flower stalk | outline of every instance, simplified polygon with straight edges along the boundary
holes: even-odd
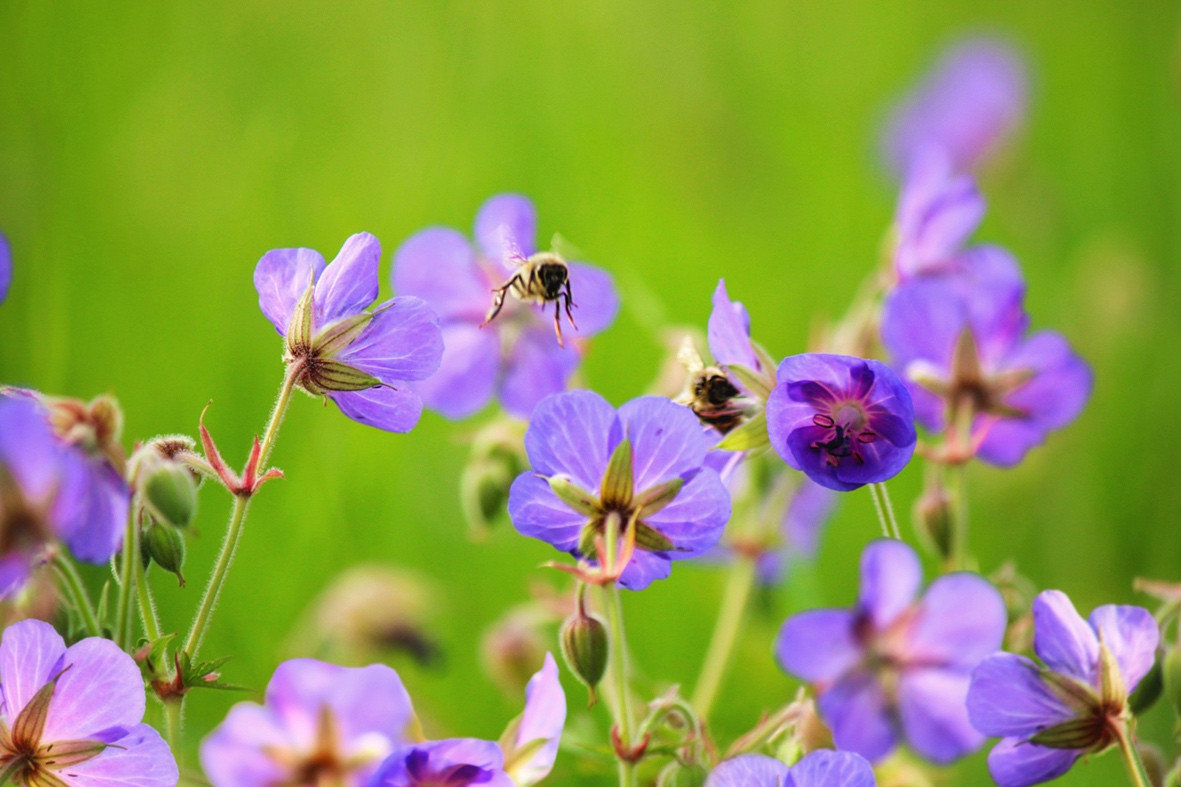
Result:
[[[63,589],[82,619],[82,622],[88,636],[101,636],[101,628],[94,607],[86,590],[83,582],[76,568],[68,558],[61,554],[56,554],[51,561]]]
[[[719,612],[705,660],[690,703],[700,719],[707,719],[727,674],[737,637],[745,619],[756,573],[755,559],[741,553],[730,566]]]
[[[1119,722],[1112,725],[1123,760],[1129,776],[1130,782],[1135,787],[1150,787],[1153,783],[1147,772],[1145,765],[1134,743],[1129,723]]]

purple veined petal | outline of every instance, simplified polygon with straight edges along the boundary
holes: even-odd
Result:
[[[8,293],[12,277],[12,260],[10,243],[4,234],[0,232],[0,304],[4,301]]]
[[[787,784],[790,768],[784,763],[772,757],[761,754],[744,754],[721,762],[708,776],[704,787],[782,787]]]
[[[1028,90],[1026,68],[1019,53],[1006,42],[987,38],[974,38],[959,42],[945,53],[924,80],[900,101],[887,124],[883,139],[886,157],[895,173],[903,173],[929,151],[936,150],[946,156],[957,170],[971,169],[1019,125],[1025,113]]]
[[[1128,692],[1132,692],[1151,668],[1156,656],[1156,649],[1160,639],[1159,628],[1152,614],[1142,607],[1126,605],[1103,605],[1093,610],[1088,619],[1090,625],[1098,632],[1100,639],[1108,648],[1118,664]]]
[[[57,443],[44,411],[33,399],[0,397],[0,463],[19,485],[25,496],[34,501],[42,500],[53,491],[62,472],[62,450]]]
[[[516,747],[522,747],[537,739],[547,742],[527,760],[514,766],[510,774],[516,784],[522,787],[536,783],[549,774],[556,759],[567,712],[566,699],[558,677],[558,669],[552,654],[547,653],[542,669],[532,676],[525,690],[525,706],[516,738]]]
[[[970,679],[966,672],[937,668],[907,668],[902,672],[899,690],[898,709],[907,742],[921,756],[937,764],[948,764],[976,750],[984,743],[985,737],[976,730],[970,722],[965,704]]]
[[[903,542],[893,539],[877,539],[865,547],[860,560],[860,590],[857,609],[868,614],[876,627],[880,629],[890,624],[913,605],[922,582],[922,569],[916,552]]]
[[[769,397],[767,406],[768,418],[768,433],[773,446],[788,465],[805,473],[810,480],[826,488],[837,491],[851,491],[864,485],[865,481],[847,481],[838,476],[839,467],[834,467],[827,462],[824,453],[811,447],[817,442],[825,439],[831,430],[810,425],[787,432],[785,439],[781,438],[778,429],[772,427],[772,399]],[[777,390],[772,392],[771,397],[775,396]]]
[[[671,572],[671,559],[669,553],[659,552],[653,552],[637,549],[626,567],[620,576],[619,581],[620,586],[633,591],[639,591],[645,589],[654,581],[668,577]]]
[[[803,380],[817,382],[835,392],[845,391],[850,383],[850,371],[853,366],[863,363],[865,359],[848,356],[824,353],[805,353],[785,357],[777,369],[777,379],[781,382]],[[839,394],[834,398],[843,398]]]
[[[471,244],[466,237],[454,229],[439,227],[431,227],[418,232],[405,241],[395,253],[392,275],[392,284],[396,294],[419,297],[426,301],[445,323],[451,320],[470,323],[474,326],[482,321],[491,303],[491,284],[478,266]]]
[[[584,490],[593,492],[597,490],[606,467],[612,445],[610,435],[619,429],[616,412],[603,397],[592,391],[580,390],[550,396],[542,400],[534,410],[525,438],[525,448],[533,470],[544,476],[567,475]]]
[[[259,787],[279,783],[290,776],[287,769],[280,766],[266,751],[284,752],[294,749],[302,750],[309,743],[309,739],[295,740],[288,730],[278,724],[275,716],[267,709],[254,703],[242,702],[232,707],[226,717],[201,744],[200,755],[202,769],[214,787]],[[311,725],[303,723],[305,731]]]
[[[1052,780],[1066,773],[1085,751],[1081,749],[1061,749],[1045,747],[1011,738],[1005,738],[992,749],[988,756],[988,768],[993,779],[1001,787],[1024,787]]]
[[[500,392],[500,399],[506,411],[519,418],[528,419],[539,402],[549,395],[562,392],[581,359],[580,351],[571,343],[564,348],[558,346],[550,326],[535,325],[525,329],[518,335],[507,356],[506,367]]]
[[[422,380],[432,375],[439,368],[443,350],[443,342],[437,317],[425,301],[415,297],[405,296],[383,303],[369,324],[355,340],[339,354],[339,359],[389,383]]]
[[[859,755],[852,752],[825,750],[816,750],[806,755],[790,769],[790,777],[785,787],[873,787],[876,783],[873,770],[868,761]]]
[[[940,663],[971,669],[981,660],[1001,648],[1007,622],[1006,611],[1002,597],[993,585],[978,575],[967,573],[951,573],[934,580],[918,603],[917,614],[910,630],[909,643],[914,659],[926,663]]]
[[[49,709],[42,736],[46,741],[98,738],[110,741],[110,731],[116,729],[129,730],[141,722],[146,706],[141,673],[134,660],[109,640],[93,637],[80,641],[66,650],[62,662],[67,669],[60,674]]]
[[[313,296],[316,326],[321,327],[343,317],[359,313],[372,304],[378,296],[378,267],[381,255],[381,247],[377,238],[366,232],[351,235],[345,242],[335,258],[318,279]]]
[[[491,197],[483,203],[476,216],[474,232],[477,243],[483,253],[494,260],[499,261],[513,255],[528,257],[536,251],[537,220],[535,207],[528,198],[520,194],[506,193]]]
[[[1034,648],[1037,655],[1051,670],[1071,676],[1091,685],[1096,685],[1096,670],[1099,658],[1098,640],[1094,629],[1078,613],[1070,599],[1058,589],[1040,592],[1031,605],[1035,629]]]
[[[55,773],[73,787],[175,787],[179,778],[179,771],[175,760],[167,744],[156,730],[145,724],[139,724],[94,758],[68,767]]]
[[[839,497],[832,491],[803,476],[793,494],[786,510],[782,526],[786,539],[786,548],[790,556],[796,557],[813,558],[817,552],[821,531],[834,512]]]
[[[709,446],[697,419],[688,408],[658,396],[644,396],[625,403],[619,410],[619,416],[624,428],[624,434],[630,439],[633,457],[635,490],[639,493],[656,485],[696,470],[702,466]]]
[[[844,609],[808,610],[790,617],[783,624],[776,641],[775,655],[780,667],[786,672],[811,683],[830,684],[857,666],[866,655],[856,637],[854,612]]]
[[[925,156],[908,171],[895,222],[899,240],[895,255],[895,268],[901,278],[940,272],[949,266],[962,246],[979,225],[985,213],[985,204],[972,177],[953,172],[948,161],[940,152],[934,151],[932,155]]]
[[[822,718],[833,734],[833,739],[838,749],[853,751],[873,763],[886,755],[898,745],[894,720],[889,709],[889,702],[881,686],[867,673],[858,673],[844,678],[818,696],[817,705]]]
[[[458,322],[443,325],[441,332],[443,351],[438,371],[424,380],[414,383],[412,387],[419,393],[426,407],[454,420],[462,419],[480,410],[492,398],[500,371],[499,336],[491,326],[482,330],[471,323]]]
[[[0,602],[21,589],[28,580],[32,570],[30,557],[22,553],[11,553],[0,558]]]
[[[1041,676],[1038,667],[1028,658],[1003,652],[987,657],[972,671],[966,699],[966,707],[971,724],[981,733],[990,737],[1012,736],[1026,738],[1046,727],[1069,720],[1074,717],[1074,713],[1047,685]]]
[[[716,362],[723,365],[737,364],[746,366],[752,370],[759,371],[759,363],[752,347],[750,335],[750,317],[742,303],[731,301],[725,287],[724,279],[720,279],[712,298],[712,309],[708,323],[708,341],[711,354]]]
[[[731,497],[715,471],[704,467],[689,479],[682,487],[672,502],[646,519],[645,523],[657,530],[675,544],[675,551],[669,555],[675,560],[704,554],[717,544],[721,537],[731,512]]]
[[[86,562],[100,564],[107,562],[121,547],[130,507],[130,490],[115,469],[101,460],[79,458],[67,462],[68,468],[52,516],[59,524],[59,535],[69,546],[75,557]]]
[[[403,385],[396,388],[384,385],[357,391],[332,391],[327,394],[346,416],[359,423],[392,432],[403,433],[411,431],[419,420],[422,408],[422,401],[409,385]]]
[[[570,328],[570,335],[577,337],[589,337],[601,332],[611,325],[618,313],[620,305],[619,297],[612,276],[607,272],[599,268],[579,262],[569,262],[567,266],[574,306],[572,310],[577,328]],[[562,320],[566,319],[563,313]]]
[[[4,630],[0,643],[0,693],[3,697],[3,711],[11,723],[35,694],[64,667],[62,660],[67,648],[63,639],[50,624],[40,620],[28,619],[13,624]]]
[[[315,250],[304,248],[287,248],[268,251],[258,262],[253,275],[255,287],[259,295],[260,309],[281,335],[285,336],[295,306],[309,285],[318,280],[325,269],[323,257]]]
[[[575,511],[555,495],[546,480],[531,472],[525,472],[518,476],[510,487],[508,510],[513,525],[521,534],[541,540],[564,552],[576,553],[582,528],[587,524],[587,517]]]
[[[441,784],[463,787],[467,785],[479,785],[483,787],[513,787],[513,782],[503,770],[503,754],[497,744],[479,739],[449,739],[437,741],[430,741],[398,749],[384,761],[369,783],[369,787],[412,787]]]

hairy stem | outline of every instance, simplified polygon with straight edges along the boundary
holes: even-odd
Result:
[[[737,637],[745,618],[756,572],[755,559],[739,555],[730,566],[721,604],[713,633],[703,666],[690,703],[700,719],[707,719],[727,674]]]
[[[1130,783],[1136,787],[1151,787],[1152,783],[1141,757],[1135,746],[1130,726],[1126,723],[1116,723],[1114,728],[1123,760],[1129,775]]]
[[[631,704],[628,659],[619,586],[614,583],[604,587],[604,612],[607,619],[610,639],[608,673],[616,695],[614,714],[623,746],[629,748],[634,744],[633,737],[635,718]],[[619,761],[619,778],[621,787],[633,787],[637,784],[634,763],[620,756]]]
[[[71,560],[65,556],[59,554],[53,558],[52,564],[63,590],[79,613],[88,636],[102,636],[101,628],[95,610],[81,578]]]
[[[882,529],[884,537],[902,540],[901,534],[890,498],[885,483],[869,483],[869,487],[874,504]]]
[[[134,564],[140,560],[139,549],[139,529],[137,520],[139,516],[139,507],[133,504],[129,512],[124,535],[119,576],[119,591],[117,599],[114,633],[114,640],[119,647],[126,651],[130,649],[133,629],[133,597],[132,586],[135,581]]]

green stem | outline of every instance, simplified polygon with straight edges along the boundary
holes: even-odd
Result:
[[[101,628],[95,611],[83,582],[75,567],[68,557],[58,554],[51,562],[66,594],[81,616],[83,624],[89,636],[102,636]]]
[[[184,645],[184,651],[191,657],[195,657],[218,599],[237,547],[252,495],[247,491],[236,496],[224,539],[215,566]],[[287,367],[285,378],[260,444],[259,472],[265,472],[266,465],[280,427],[289,405],[301,367],[297,364],[292,364]]]
[[[755,560],[740,555],[730,567],[717,620],[704,663],[690,703],[700,719],[707,719],[727,673],[737,636],[743,624],[756,573]]]
[[[616,695],[614,713],[619,731],[619,737],[624,747],[629,749],[633,744],[634,717],[631,705],[628,660],[620,592],[616,583],[603,588],[604,594],[604,612],[607,619],[610,639],[608,673]],[[637,784],[634,764],[620,757],[619,764],[620,787],[633,787]]]
[[[870,483],[869,486],[879,520],[882,526],[884,537],[902,540],[900,531],[892,504],[885,483]]]
[[[1119,723],[1114,726],[1119,747],[1132,784],[1136,787],[1151,787],[1152,783],[1144,764],[1132,740],[1132,734],[1127,724]]]
[[[123,650],[129,650],[132,633],[133,601],[132,586],[135,582],[133,564],[139,561],[139,530],[138,526],[139,508],[133,505],[127,518],[121,556],[121,565],[118,579],[119,583],[114,630],[114,642]]]
[[[967,494],[967,481],[966,477],[967,467],[966,463],[948,468],[947,487],[951,501],[952,524],[950,566],[951,570],[963,570],[967,568],[968,556],[968,538],[969,520]]]
[[[179,768],[183,768],[179,737],[182,726],[182,701],[179,697],[163,701],[165,716],[165,737],[174,758]]]
[[[152,593],[146,579],[146,573],[142,561],[138,559],[135,563],[135,581],[138,597],[140,613],[143,623],[146,636],[151,641],[159,639],[161,635],[160,625]]]

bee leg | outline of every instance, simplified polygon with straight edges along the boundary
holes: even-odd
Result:
[[[567,280],[564,293],[564,306],[566,315],[571,325],[577,330],[577,326],[574,320],[571,309],[576,305],[572,300],[572,291],[568,278]]]
[[[519,274],[509,279],[505,284],[498,288],[492,290],[495,294],[492,305],[485,319],[479,327],[483,327],[490,323],[499,313],[502,308],[506,294],[515,282],[519,281],[520,277]]]
[[[564,348],[564,344],[562,334],[560,322],[560,318],[561,310],[560,305],[555,299],[554,325],[555,333],[559,346]]]

